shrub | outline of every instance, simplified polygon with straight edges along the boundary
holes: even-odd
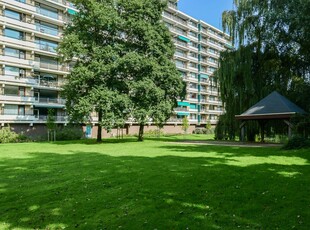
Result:
[[[154,130],[150,130],[146,132],[145,131],[145,136],[152,137],[156,137],[164,135],[164,134],[163,130],[159,129],[161,130],[155,129]]]
[[[193,134],[213,134],[214,132],[214,130],[213,129],[201,128],[196,128],[193,132]]]
[[[22,133],[20,134],[19,134],[17,138],[18,142],[26,142],[30,140],[27,136]]]
[[[80,127],[68,126],[66,127],[61,128],[63,129],[58,129],[56,132],[56,139],[57,141],[68,140],[78,140],[83,138],[84,134],[81,128]]]
[[[10,143],[17,142],[18,140],[19,135],[17,134],[13,131],[11,131],[10,127],[5,127],[1,129],[0,130],[0,143]]]
[[[195,128],[197,129],[193,130],[193,134],[203,134],[203,129],[199,128]]]
[[[285,146],[283,148],[288,150],[291,149],[297,149],[306,148],[310,148],[310,140],[301,136],[293,136],[293,137],[289,139],[289,140]]]

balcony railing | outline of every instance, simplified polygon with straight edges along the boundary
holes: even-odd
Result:
[[[40,44],[36,43],[36,48],[41,50],[51,52],[56,53],[57,49],[57,47],[48,45],[46,44]]]
[[[33,112],[28,112],[20,113],[16,110],[11,110],[13,111],[0,111],[0,115],[16,116],[33,116]]]
[[[37,98],[36,96],[35,100],[40,103],[49,104],[59,104],[63,105],[67,102],[66,101],[65,99],[57,98],[46,98],[42,97],[44,98],[41,97]]]
[[[36,12],[42,15],[50,18],[57,19],[57,20],[59,19],[59,15],[56,13],[51,12],[47,10],[43,9],[39,7],[37,7],[36,10]]]
[[[176,109],[175,107],[175,111],[188,111],[188,109],[186,108],[181,107],[177,107]]]
[[[36,30],[42,33],[43,33],[55,36],[60,36],[61,34],[57,29],[53,29],[37,25],[36,28]]]
[[[168,6],[174,9],[177,9],[177,6],[174,4],[170,2],[168,2]]]
[[[168,122],[182,122],[183,119],[181,118],[171,118],[166,121]]]
[[[64,122],[68,121],[68,117],[66,116],[54,116],[56,122]],[[40,121],[47,121],[48,116],[46,115],[38,115],[40,116],[35,116],[36,119]]]

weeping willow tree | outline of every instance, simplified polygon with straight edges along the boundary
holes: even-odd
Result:
[[[222,52],[219,61],[219,68],[216,75],[220,88],[221,97],[227,112],[221,116],[216,132],[219,137],[228,134],[230,138],[234,138],[238,133],[239,129],[239,125],[234,116],[243,112],[273,91],[276,90],[289,98],[305,109],[309,109],[309,103],[306,94],[309,96],[309,82],[310,50],[309,45],[310,33],[310,18],[308,13],[310,9],[310,1],[306,0],[289,0],[273,1],[269,0],[265,1],[255,0],[234,0],[234,10],[223,12],[222,21],[224,31],[229,33],[232,39],[232,42],[236,49]],[[259,132],[258,125],[254,122],[249,122],[247,129],[247,136],[248,140],[253,140],[255,136]],[[303,96],[296,94],[296,88],[303,88]]]

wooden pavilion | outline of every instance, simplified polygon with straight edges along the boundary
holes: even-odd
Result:
[[[241,120],[241,126],[240,124],[241,134],[241,141],[245,141],[245,127],[246,121],[253,120],[258,120],[261,130],[261,141],[264,142],[264,130],[266,123],[270,120],[283,120],[288,127],[288,136],[291,138],[293,125],[290,121],[291,118],[297,114],[306,114],[306,112],[295,104],[282,95],[275,91],[264,98],[256,104],[240,115],[235,116],[237,120]]]

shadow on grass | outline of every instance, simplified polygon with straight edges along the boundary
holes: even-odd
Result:
[[[230,163],[238,160],[237,155],[241,149],[230,148],[229,155],[220,157],[226,152],[215,146],[175,146],[162,147],[176,153],[187,151],[199,152],[204,151],[208,153],[202,157],[163,156],[154,158],[130,156],[121,156],[117,157],[91,152],[74,151],[69,155],[63,155],[50,152],[29,152],[29,157],[25,159],[7,159],[0,162],[0,229],[59,229],[63,228],[74,229],[114,229],[118,228],[131,229],[283,229],[309,229],[309,197],[310,191],[309,166],[306,160],[297,164],[277,164],[269,162],[260,162],[242,167]],[[246,152],[242,152],[239,157],[247,157]],[[274,157],[274,152],[264,157]]]
[[[103,144],[107,143],[112,144],[126,143],[133,142],[138,142],[136,137],[126,137],[122,139],[112,138],[104,138],[103,137],[102,142],[97,142],[96,139],[89,139],[75,140],[65,141],[47,142],[37,142],[40,143],[50,143],[58,145],[62,145],[79,144],[92,145],[99,144]]]

